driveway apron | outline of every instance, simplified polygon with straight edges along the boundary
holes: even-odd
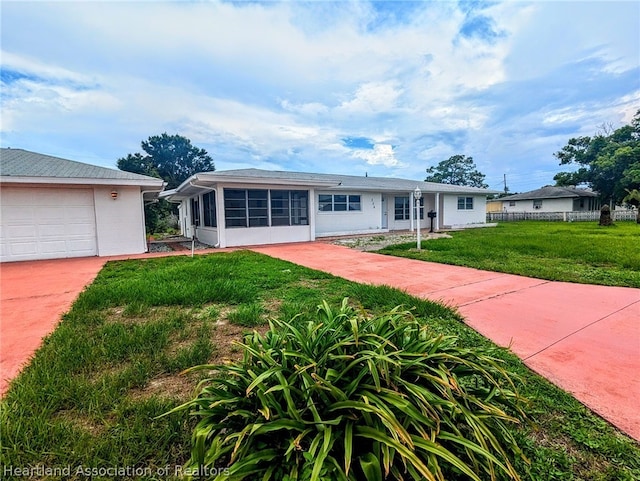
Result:
[[[576,284],[543,280],[356,251],[346,247],[317,242],[313,243],[260,246],[251,250],[358,282],[396,287],[418,297],[440,302],[458,309],[467,324],[500,346],[508,347],[532,369],[558,386],[571,393],[584,404],[630,436],[640,441],[640,323],[640,289]]]
[[[1,321],[0,356],[0,396],[7,390],[9,381],[14,378],[40,345],[43,338],[53,331],[59,322],[62,315],[68,311],[80,292],[94,279],[106,261],[106,258],[92,257],[4,263],[0,264],[0,317]]]

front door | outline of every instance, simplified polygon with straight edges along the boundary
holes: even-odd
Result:
[[[387,203],[386,196],[382,195],[381,199],[381,228],[384,229],[388,229],[388,218]]]

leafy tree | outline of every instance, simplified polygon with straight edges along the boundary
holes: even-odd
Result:
[[[117,161],[117,166],[121,170],[161,178],[167,182],[167,189],[174,189],[191,176],[199,172],[216,170],[213,161],[206,150],[198,148],[192,145],[189,139],[180,135],[170,135],[164,133],[160,135],[149,137],[147,141],[140,142],[144,153],[129,154]],[[151,233],[166,232],[169,226],[168,221],[175,210],[174,206],[165,200],[161,200],[156,203],[145,205],[145,220],[147,232]]]
[[[554,154],[560,161],[560,165],[568,165],[573,164],[579,166],[575,172],[560,172],[553,178],[559,186],[586,184],[599,193],[602,200],[606,202],[612,201],[616,204],[620,204],[629,191],[640,188],[640,111],[639,109],[630,125],[626,125],[611,132],[606,130],[591,137],[586,137],[571,138],[566,146]]]
[[[627,189],[626,192],[628,193],[622,201],[627,204],[634,206],[637,210],[637,217],[636,222],[640,225],[640,190],[636,189],[630,190]]]
[[[486,176],[477,170],[472,157],[461,155],[454,155],[448,159],[440,162],[437,166],[433,166],[426,169],[427,175],[425,181],[456,185],[484,188],[489,187],[484,182]]]
[[[192,145],[189,139],[180,135],[170,135],[164,133],[158,136],[153,136],[140,144],[146,155],[139,153],[129,154],[124,158],[119,159],[117,164],[119,169],[152,176],[159,177],[166,181],[168,189],[176,188],[185,180],[196,173],[215,170],[213,160],[208,154],[206,150],[198,148]]]

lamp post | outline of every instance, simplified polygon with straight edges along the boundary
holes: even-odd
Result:
[[[413,193],[416,206],[416,214],[417,236],[417,249],[421,251],[421,246],[420,223],[420,200],[422,196],[421,189],[417,185]]]

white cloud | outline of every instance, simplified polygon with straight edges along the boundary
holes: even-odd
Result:
[[[352,152],[353,157],[365,160],[368,165],[382,165],[386,167],[394,167],[400,164],[394,153],[393,146],[386,144],[375,144],[373,149],[358,149]]]
[[[97,152],[106,159],[114,159],[139,146],[141,139],[166,131],[181,133],[211,152],[219,165],[259,165],[321,171],[366,169],[372,175],[422,176],[427,162],[440,161],[458,153],[472,156],[498,178],[507,168],[522,170],[531,165],[554,163],[552,155],[571,136],[593,133],[593,127],[606,122],[629,122],[640,104],[638,73],[640,53],[636,38],[639,6],[630,2],[501,2],[476,6],[469,15],[453,2],[414,2],[408,15],[399,10],[409,6],[395,1],[384,5],[361,2],[4,2],[2,24],[2,66],[27,76],[2,84],[2,141],[42,144],[72,143]],[[461,29],[471,14],[483,16],[498,34],[460,36]],[[375,148],[352,150],[343,145],[343,138],[367,138]],[[582,71],[572,68],[580,59],[587,63]],[[389,13],[388,19],[378,16],[381,9]]]
[[[370,82],[359,86],[352,99],[344,102],[340,105],[339,110],[343,110],[350,113],[369,113],[386,112],[394,110],[397,106],[397,102],[402,93],[402,89],[399,89],[396,82]]]

